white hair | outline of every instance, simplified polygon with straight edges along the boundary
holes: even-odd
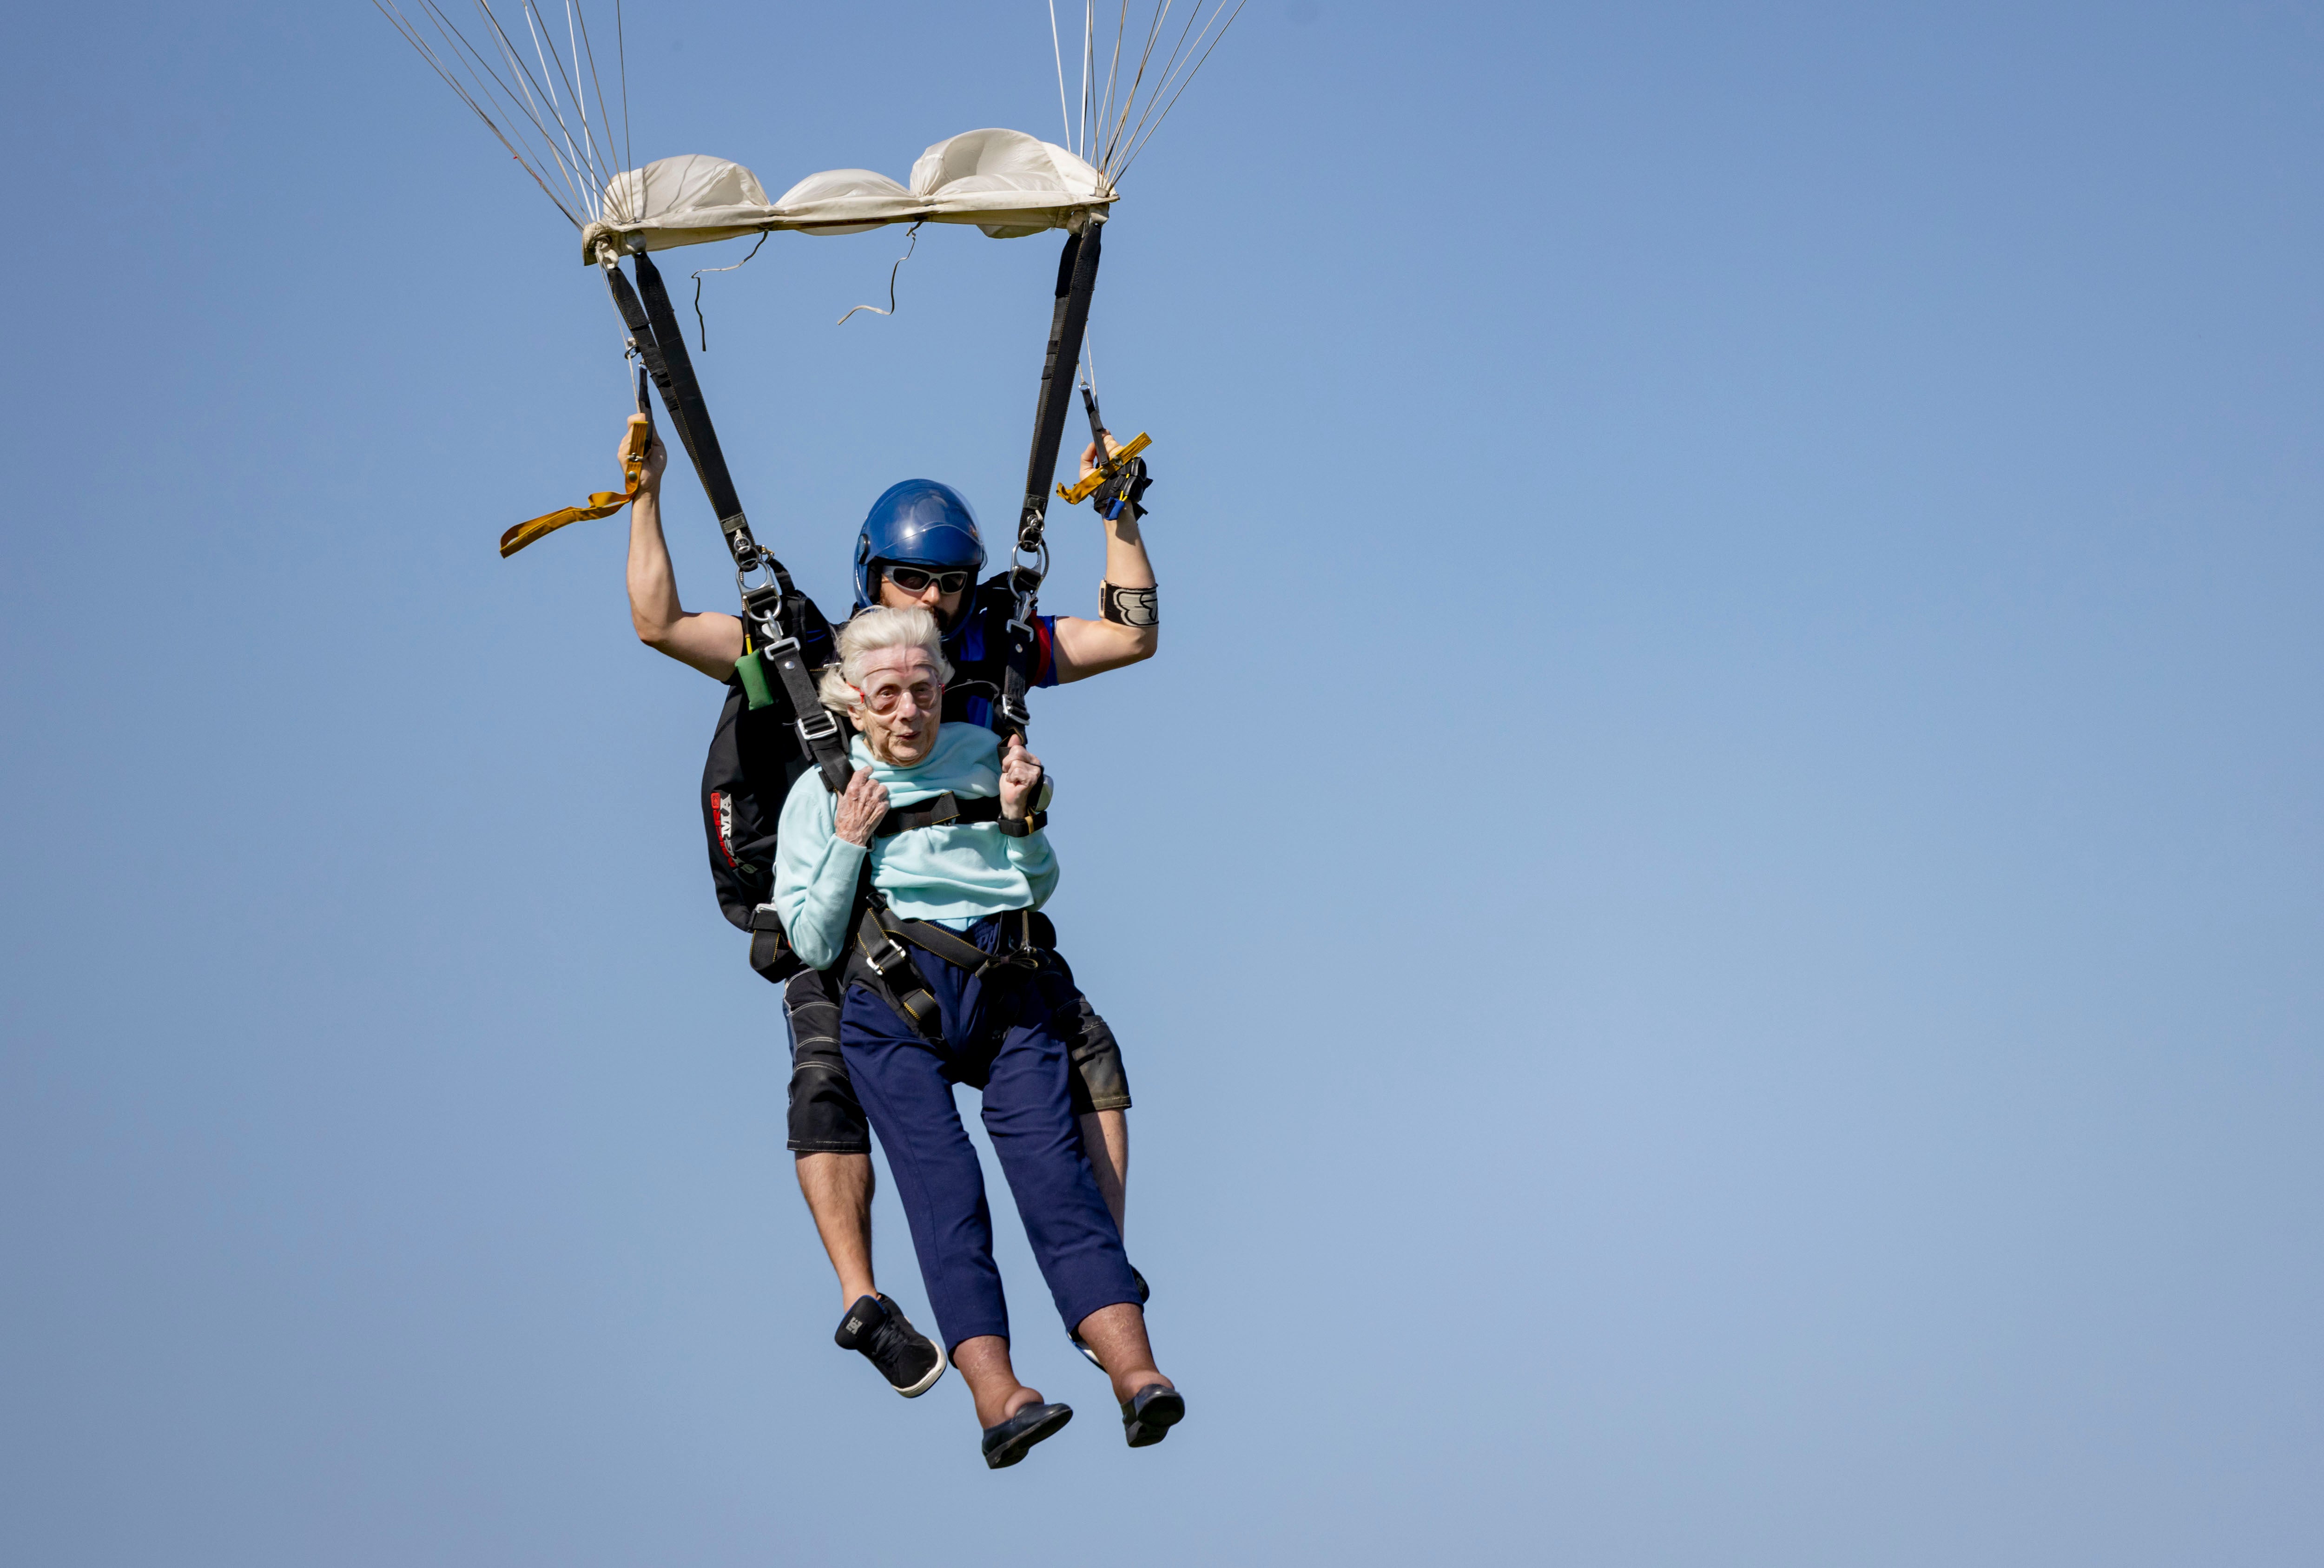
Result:
[[[878,650],[912,647],[925,650],[931,659],[939,682],[949,683],[954,672],[941,650],[941,633],[934,615],[924,607],[877,607],[861,612],[842,627],[837,635],[838,663],[825,669],[818,692],[825,706],[853,716],[861,710],[865,657]]]

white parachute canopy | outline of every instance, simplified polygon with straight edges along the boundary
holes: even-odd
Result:
[[[1061,227],[1081,232],[1116,200],[1119,183],[1239,14],[1246,0],[1154,0],[1143,23],[1133,23],[1127,0],[1109,21],[1093,0],[1084,0],[1078,113],[1067,96],[1067,68],[1054,0],[1047,0],[1063,136],[1069,147],[1003,128],[971,131],[929,147],[913,167],[908,185],[862,168],[824,171],[797,182],[772,202],[752,170],[723,159],[696,154],[636,164],[632,153],[626,49],[620,0],[592,28],[584,0],[373,0],[392,24],[470,109],[583,237],[587,261],[788,228],[812,234],[851,234],[898,222],[973,224],[993,237],[1019,237]],[[472,36],[452,16],[473,6]]]
[[[859,233],[891,223],[927,221],[976,225],[992,238],[1018,237],[1078,225],[1118,198],[1112,186],[1097,169],[1065,148],[1014,130],[987,128],[964,133],[928,147],[913,165],[908,186],[870,170],[843,169],[807,175],[770,203],[757,175],[739,163],[698,153],[662,159],[617,174],[604,187],[599,220],[583,228],[584,260],[596,262],[604,246],[621,254],[713,242],[774,229],[832,235]]]

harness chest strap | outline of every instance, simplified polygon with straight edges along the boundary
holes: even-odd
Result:
[[[1035,811],[1023,819],[1012,821],[1001,816],[1001,803],[997,797],[975,797],[963,802],[951,791],[946,791],[910,807],[890,808],[872,833],[875,837],[889,837],[908,831],[934,826],[991,823],[1007,836],[1024,837],[1047,826],[1047,811]]]

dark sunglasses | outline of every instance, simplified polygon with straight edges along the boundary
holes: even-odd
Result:
[[[933,582],[943,595],[963,592],[972,580],[973,573],[967,570],[935,572],[920,567],[891,564],[885,568],[885,577],[907,594],[920,594]]]

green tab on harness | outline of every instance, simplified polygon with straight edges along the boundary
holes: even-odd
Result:
[[[748,707],[753,710],[761,709],[773,705],[774,697],[769,684],[760,651],[754,648],[736,661],[735,669],[746,695]]]

